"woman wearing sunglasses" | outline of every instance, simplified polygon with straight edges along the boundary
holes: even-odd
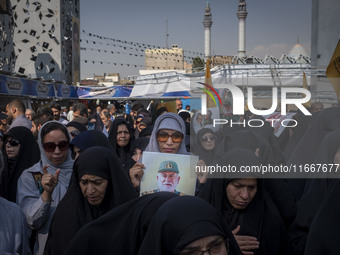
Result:
[[[197,132],[196,139],[196,146],[193,146],[194,154],[198,155],[207,165],[211,165],[213,163],[215,155],[216,155],[215,151],[216,145],[216,136],[212,129],[206,128],[202,128]]]
[[[33,254],[43,254],[44,249],[48,234],[49,227],[56,207],[67,191],[72,171],[73,162],[69,148],[70,137],[65,125],[55,121],[50,121],[43,125],[39,132],[38,138],[38,142],[41,153],[41,160],[30,168],[25,170],[19,179],[18,183],[17,198],[17,202],[24,212],[26,216],[27,223],[31,229],[36,230],[36,241]]]
[[[3,145],[4,163],[4,169],[1,174],[0,193],[1,196],[12,202],[16,202],[17,186],[17,182],[20,176],[24,170],[32,166],[40,160],[40,154],[39,147],[32,133],[28,128],[20,126],[21,127],[15,127],[9,130],[3,137],[4,141]]]
[[[152,133],[150,138],[149,143],[145,150],[145,151],[167,153],[190,154],[186,149],[185,140],[185,135],[186,131],[184,121],[179,115],[169,112],[161,115],[156,119]],[[139,187],[139,185],[144,173],[144,165],[141,163],[136,163],[130,170],[130,177],[134,187]]]
[[[168,112],[159,116],[156,121],[151,135],[149,144],[145,151],[157,152],[168,153],[189,154],[186,149],[184,136],[185,136],[186,131],[184,122],[180,116],[176,114]]]

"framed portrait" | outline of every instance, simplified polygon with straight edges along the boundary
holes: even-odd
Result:
[[[192,155],[175,154],[152,152],[148,152],[144,151],[142,162],[145,166],[143,179],[142,179],[140,187],[140,194],[144,195],[162,191],[171,192],[181,195],[194,195],[195,193],[196,180],[195,167],[199,159],[198,156]]]

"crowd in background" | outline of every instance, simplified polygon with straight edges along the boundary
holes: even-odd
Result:
[[[89,106],[77,102],[68,108],[55,102],[48,106],[35,109],[27,109],[21,100],[11,100],[0,113],[0,223],[0,254],[162,254],[221,254],[267,254],[271,255],[288,254],[302,255],[325,254],[340,254],[336,232],[340,222],[340,207],[338,202],[340,183],[337,178],[276,178],[268,179],[255,174],[240,178],[232,178],[227,175],[222,178],[211,178],[205,173],[197,173],[195,196],[183,196],[170,192],[161,192],[140,196],[140,185],[145,169],[142,160],[143,151],[198,155],[200,166],[233,165],[238,169],[242,166],[323,164],[327,167],[340,163],[340,107],[324,108],[321,102],[312,103],[311,116],[297,112],[293,117],[298,123],[296,127],[286,127],[279,137],[275,136],[273,127],[260,116],[255,116],[248,111],[242,117],[246,119],[263,119],[266,124],[256,128],[245,125],[224,125],[217,129],[211,124],[211,111],[204,115],[187,105],[183,107],[182,101],[177,98],[175,111],[152,104],[148,108],[136,101],[129,112],[120,113],[115,104]],[[201,124],[197,130],[193,128],[194,120]]]

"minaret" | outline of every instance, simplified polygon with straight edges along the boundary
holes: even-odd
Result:
[[[246,33],[245,35],[246,30],[245,23],[248,12],[247,12],[245,0],[239,0],[237,16],[239,20],[239,44],[238,57],[242,58],[246,57],[246,51],[245,47],[246,41]]]
[[[205,10],[204,19],[203,23],[205,30],[205,46],[204,44],[205,50],[205,60],[207,60],[207,58],[211,56],[211,27],[213,22],[212,21],[212,16],[210,10],[209,2],[208,1]]]

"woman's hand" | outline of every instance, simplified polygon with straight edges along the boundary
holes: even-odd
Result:
[[[135,188],[139,187],[141,180],[144,174],[144,170],[142,170],[146,167],[141,163],[136,163],[133,167],[129,169],[129,175],[134,188]]]
[[[50,174],[47,169],[50,166],[48,165],[44,165],[42,171],[43,169],[43,173],[44,173],[42,177],[41,183],[44,190],[42,194],[42,200],[45,202],[51,202],[52,200],[52,194],[58,182],[58,180],[60,169],[57,169],[54,175]]]
[[[255,253],[250,250],[254,250],[259,248],[259,244],[260,244],[257,240],[257,238],[252,236],[247,236],[237,235],[237,234],[240,230],[240,225],[238,225],[232,232],[242,252],[242,254],[247,255],[251,255]]]
[[[200,160],[198,161],[196,166],[198,166],[200,170],[195,172],[197,173],[196,174],[199,182],[202,184],[206,183],[206,182],[208,178],[208,174],[210,174],[206,171],[206,165],[204,161],[202,160]]]

